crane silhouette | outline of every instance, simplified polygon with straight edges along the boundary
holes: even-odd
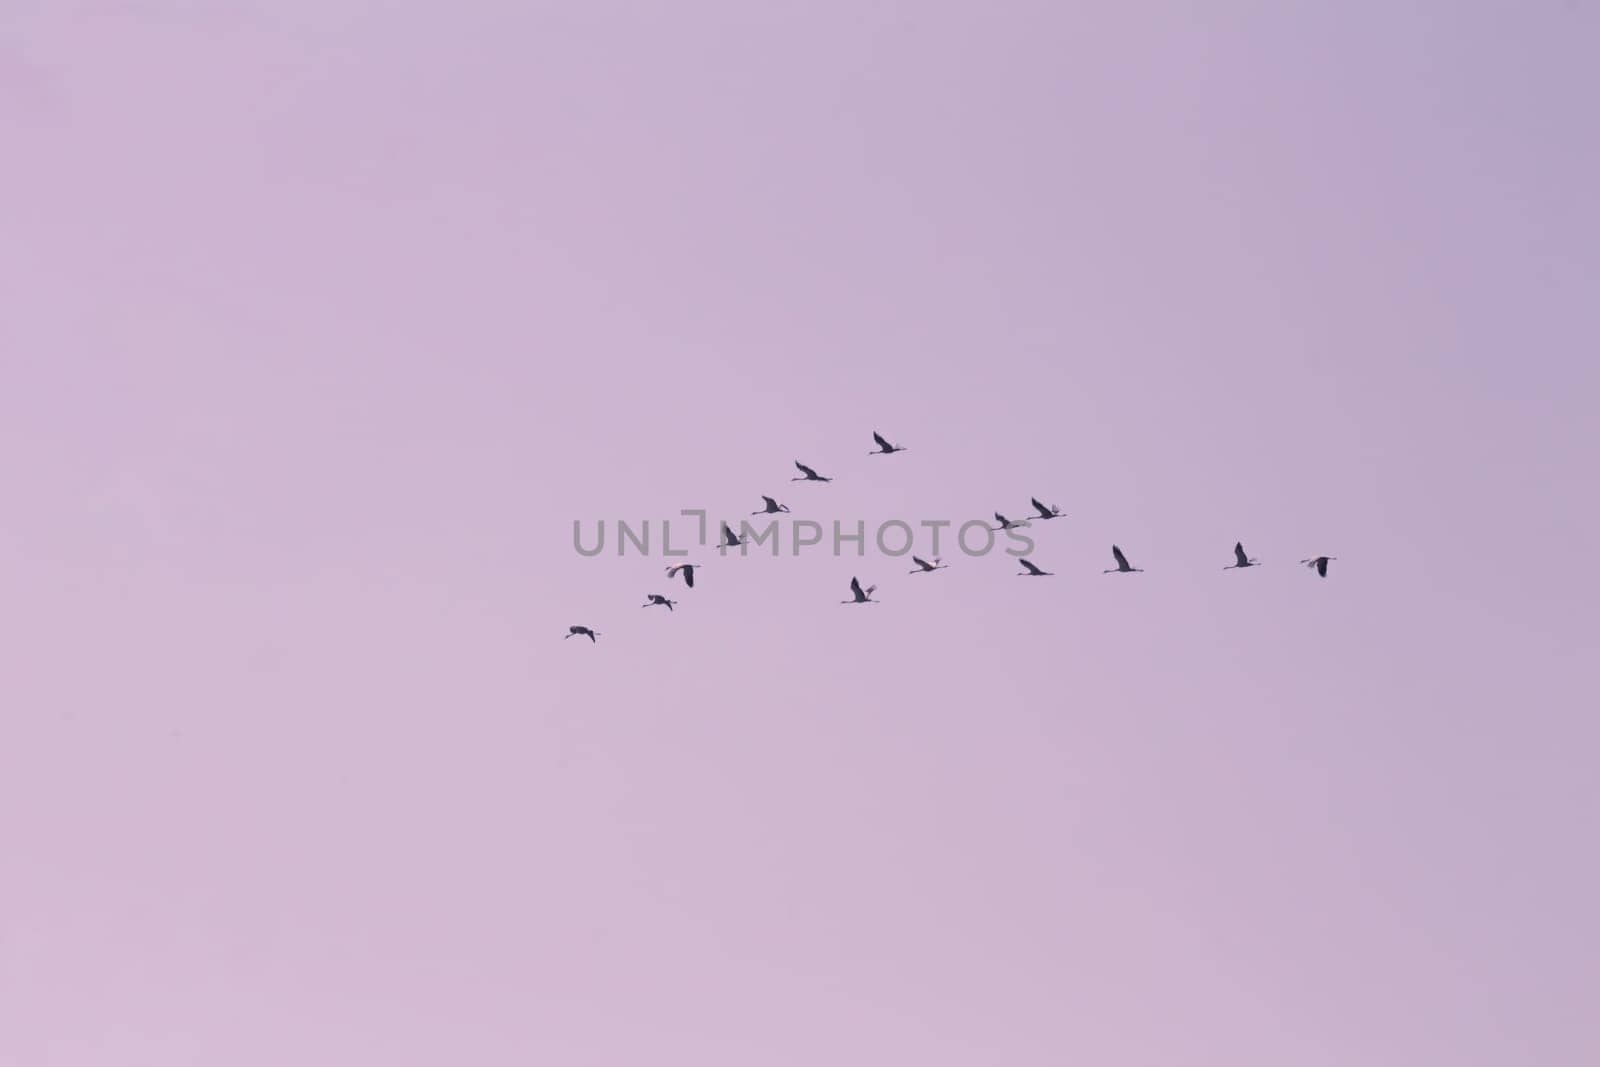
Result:
[[[799,481],[832,482],[831,478],[819,475],[815,470],[795,460],[795,465],[802,473],[801,477],[792,478],[791,481]]]
[[[1242,541],[1235,544],[1234,552],[1236,561],[1234,564],[1226,566],[1222,569],[1241,569],[1260,565],[1259,561],[1248,557],[1242,546]]]
[[[1044,572],[1026,558],[1020,558],[1019,562],[1024,569],[1024,572],[1019,572],[1017,576],[1051,576],[1053,572]]]
[[[720,548],[725,549],[733,547],[738,547],[747,544],[747,539],[742,539],[734,534],[724,521],[722,527],[723,541]]]
[[[874,431],[872,435],[879,448],[869,453],[869,455],[878,454],[883,454],[887,455],[906,450],[904,446],[896,444],[891,444],[878,432]]]
[[[1060,517],[1064,517],[1058,506],[1053,506],[1047,507],[1036,498],[1030,498],[1030,502],[1037,512],[1037,516],[1031,516],[1044,520],[1048,520]]]
[[[666,573],[669,580],[676,576],[681,570],[683,574],[683,579],[687,587],[693,588],[695,570],[702,565],[696,564],[681,564],[666,567]]]
[[[669,599],[661,594],[647,594],[647,602],[640,606],[646,608],[652,606],[666,606],[670,613],[677,602]]]
[[[772,497],[763,495],[764,506],[761,510],[751,513],[752,515],[771,514],[782,512],[786,513],[790,511],[788,507],[780,504]]]
[[[1320,556],[1309,559],[1300,561],[1303,565],[1316,570],[1320,577],[1327,577],[1328,563],[1331,561],[1337,559],[1337,557],[1325,556]]]
[[[995,512],[994,517],[1000,525],[992,529],[998,531],[1003,531],[1028,525],[1026,521],[1013,521],[1008,519],[999,512]]]
[[[844,604],[879,603],[870,599],[870,594],[875,591],[876,585],[868,586],[864,592],[857,577],[852,577],[850,587],[853,595],[853,599],[840,602]]]
[[[947,569],[947,565],[942,564],[939,557],[934,557],[931,563],[918,557],[913,554],[912,561],[916,564],[917,569],[907,573],[915,574],[932,572],[941,569]]]
[[[569,626],[569,633],[565,635],[564,639],[570,638],[576,636],[586,636],[594,643],[599,633],[586,626],[573,625],[575,626]]]
[[[1109,573],[1118,572],[1122,573],[1135,572],[1142,572],[1142,569],[1131,567],[1126,556],[1118,546],[1113,545],[1112,549],[1113,555],[1118,565],[1116,568],[1104,570],[1103,573]]]

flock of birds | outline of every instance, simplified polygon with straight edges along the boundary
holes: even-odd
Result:
[[[998,532],[1025,526],[1034,521],[1044,521],[1065,517],[1057,506],[1047,506],[1035,497],[1029,499],[1036,512],[1023,521],[1012,521],[997,511],[993,514],[998,525],[991,529]],[[858,578],[852,577],[850,583],[851,597],[839,603],[848,605],[880,603],[871,598],[878,586],[862,587]],[[693,589],[700,564],[686,563],[666,567],[666,574],[669,581],[681,574],[686,587]],[[1143,573],[1142,568],[1133,567],[1120,547],[1114,544],[1111,550],[1116,566],[1101,573]],[[1240,541],[1233,548],[1235,561],[1222,569],[1243,569],[1262,565],[1259,560],[1249,557]],[[948,568],[938,556],[929,561],[912,554],[915,567],[909,574],[924,574]],[[891,443],[875,430],[872,436],[878,447],[868,455],[887,455],[907,451],[905,446]],[[814,469],[796,460],[795,467],[802,473],[790,481],[831,483],[832,478],[821,475]],[[1301,564],[1313,570],[1321,577],[1326,578],[1329,563],[1338,557],[1321,555],[1301,560]],[[748,543],[748,538],[739,538],[724,521],[721,525],[721,549],[739,547]],[[761,515],[788,513],[790,509],[769,496],[762,495],[763,507],[750,514]],[[650,593],[641,608],[665,607],[670,613],[678,602],[658,593]],[[1054,573],[1043,570],[1026,558],[1019,558],[1022,569],[1017,576],[1048,577]],[[594,643],[601,633],[585,625],[572,625],[566,637],[587,637]]]

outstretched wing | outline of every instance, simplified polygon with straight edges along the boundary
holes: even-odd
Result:
[[[738,540],[725,522],[721,524],[725,544],[735,544]]]
[[[694,584],[694,577],[695,569],[693,565],[682,565],[686,587],[693,588]]]
[[[1242,541],[1236,544],[1234,551],[1236,559],[1236,565],[1240,567],[1244,567],[1249,565],[1249,561],[1244,549],[1242,547]]]
[[[1050,515],[1049,509],[1036,498],[1030,498],[1031,503],[1042,516],[1046,516]]]
[[[1326,577],[1329,561],[1327,557],[1322,557],[1316,560],[1316,567],[1320,577]]]
[[[795,465],[807,478],[818,478],[817,472],[796,460]]]
[[[850,585],[854,597],[858,600],[865,599],[865,595],[856,577],[852,577]]]
[[[1113,544],[1113,555],[1120,569],[1129,567],[1128,561],[1121,549],[1117,546]]]
[[[997,522],[1003,527],[1008,526],[1010,522],[1000,513],[995,511],[994,516]]]
[[[1032,564],[1029,560],[1023,558],[1018,560],[1024,568],[1032,575],[1039,576],[1043,573],[1036,565]]]
[[[874,431],[872,435],[875,441],[883,450],[887,451],[891,450],[893,446],[882,436],[878,432]]]
[[[932,569],[930,564],[926,561],[914,555],[912,557],[913,562],[920,568],[924,570],[928,570]]]
[[[762,495],[762,498],[768,510],[777,510],[778,505],[774,498]]]

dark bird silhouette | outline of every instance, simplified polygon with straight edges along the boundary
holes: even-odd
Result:
[[[870,594],[875,591],[876,585],[868,586],[864,592],[856,577],[852,577],[850,585],[853,596],[852,600],[840,601],[844,604],[879,603],[870,599]]]
[[[1258,560],[1247,557],[1245,551],[1242,546],[1242,542],[1238,542],[1235,546],[1234,551],[1236,563],[1231,565],[1226,566],[1222,569],[1240,569],[1260,565]]]
[[[675,577],[681,570],[686,587],[693,588],[695,571],[701,565],[695,564],[680,564],[666,567],[666,573],[669,579]]]
[[[666,606],[671,613],[676,602],[662,595],[653,593],[647,595],[647,602],[640,607],[661,606]]]
[[[569,632],[564,639],[576,636],[587,636],[593,644],[599,634],[586,626],[575,626],[569,626]]]
[[[1300,561],[1303,565],[1316,570],[1320,577],[1326,578],[1328,567],[1328,563],[1338,557],[1322,556]]]
[[[997,521],[1000,525],[992,529],[999,531],[1003,531],[1028,525],[1023,521],[1013,521],[1008,519],[997,511],[994,516]]]
[[[1124,573],[1131,572],[1142,572],[1141,568],[1133,568],[1130,566],[1127,558],[1118,546],[1113,545],[1112,552],[1118,566],[1112,569],[1108,569],[1102,572],[1107,573],[1120,572]]]
[[[723,541],[721,547],[724,548],[739,547],[747,543],[747,539],[742,539],[734,534],[725,522],[722,525]]]
[[[795,460],[795,465],[802,473],[802,477],[792,478],[791,481],[802,481],[831,482],[831,478],[819,475],[815,470]]]
[[[1019,562],[1025,571],[1018,573],[1018,576],[1051,576],[1052,572],[1045,572],[1025,558],[1020,558]]]
[[[872,435],[879,448],[868,454],[891,454],[901,451],[906,451],[905,447],[897,444],[891,444],[880,434],[874,431]]]
[[[918,557],[913,554],[912,561],[917,565],[917,569],[907,573],[915,574],[932,572],[941,569],[946,569],[947,565],[942,564],[939,557],[935,557],[931,563]]]
[[[786,513],[790,511],[789,507],[777,503],[775,499],[769,496],[763,495],[764,507],[762,510],[750,513],[753,515],[772,514],[782,512]]]
[[[1037,512],[1036,517],[1042,520],[1047,520],[1059,517],[1064,517],[1058,507],[1054,506],[1047,507],[1036,498],[1030,498],[1030,502]]]

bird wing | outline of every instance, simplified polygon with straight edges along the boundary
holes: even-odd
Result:
[[[1116,561],[1120,567],[1127,567],[1128,563],[1127,559],[1120,548],[1114,544],[1112,552]]]
[[[1316,567],[1320,577],[1326,577],[1328,565],[1328,560],[1325,556],[1316,560]]]
[[[1236,564],[1241,567],[1249,565],[1249,561],[1241,542],[1236,543],[1234,551],[1236,559]]]
[[[872,435],[876,443],[884,450],[890,450],[893,446],[882,436],[878,432],[874,431]]]
[[[932,568],[928,562],[914,555],[912,557],[914,563],[920,568],[924,570],[928,570]]]
[[[686,587],[693,588],[694,584],[694,567],[691,565],[682,565]]]
[[[1009,521],[1003,515],[995,511],[994,516],[1001,526],[1005,526],[1009,525]]]
[[[732,544],[737,542],[737,539],[725,522],[722,525],[723,536],[726,544]]]
[[[850,584],[852,592],[857,600],[866,599],[864,594],[857,578],[853,577]]]
[[[1042,575],[1042,571],[1028,560],[1024,558],[1019,560],[1022,566],[1029,572],[1034,575]]]
[[[803,474],[809,478],[814,478],[818,477],[815,471],[807,466],[796,460],[795,465]]]
[[[1036,498],[1029,498],[1032,504],[1042,516],[1046,516],[1050,515],[1049,509]]]
[[[778,506],[774,498],[763,495],[762,498],[769,510],[776,510]]]

